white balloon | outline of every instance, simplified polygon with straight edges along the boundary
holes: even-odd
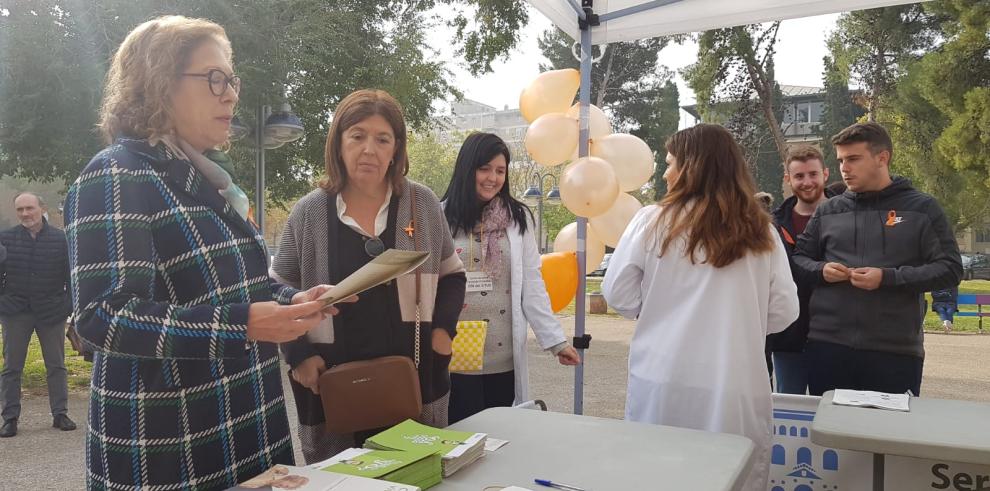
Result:
[[[562,203],[575,215],[590,218],[606,212],[612,205],[619,193],[618,181],[610,163],[595,157],[586,157],[569,164],[561,175],[559,185]]]
[[[526,121],[531,123],[545,114],[557,112],[564,113],[572,103],[579,87],[580,81],[580,76],[578,71],[574,69],[564,69],[544,72],[537,76],[520,95],[520,113]]]
[[[552,166],[560,164],[569,159],[578,141],[577,121],[561,113],[550,113],[539,117],[528,127],[524,143],[528,153],[535,161],[543,165]]]
[[[590,151],[591,155],[601,158],[612,164],[619,182],[621,192],[628,192],[638,190],[651,179],[654,173],[654,156],[648,145],[638,137],[628,134],[611,134],[591,142]]]
[[[598,237],[592,226],[589,225],[586,229],[586,273],[589,273],[597,269],[604,257],[605,251],[605,245]],[[573,251],[577,252],[577,222],[572,222],[561,229],[554,240],[554,252]]]
[[[607,115],[601,109],[594,105],[589,105],[589,138],[594,139],[602,138],[612,133],[612,129]],[[579,119],[580,115],[580,102],[570,107],[566,114],[575,119]]]
[[[589,219],[589,223],[594,227],[596,236],[602,240],[607,246],[616,247],[624,231],[636,213],[642,208],[642,204],[634,197],[625,193],[620,193],[611,208],[603,214]]]

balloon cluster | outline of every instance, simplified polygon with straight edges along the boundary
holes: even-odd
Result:
[[[580,104],[572,104],[580,84],[579,71],[572,69],[543,72],[520,95],[520,114],[530,123],[525,138],[525,147],[533,160],[544,166],[554,166],[569,162],[560,179],[561,201],[573,214],[590,219],[586,241],[586,271],[594,271],[603,259],[606,245],[615,247],[629,222],[642,206],[637,199],[626,193],[640,189],[654,173],[654,156],[649,146],[638,137],[628,134],[614,134],[607,115],[593,104],[589,108],[589,157],[578,158]],[[554,242],[554,251],[558,252],[577,251],[577,223],[570,223],[559,232]],[[563,299],[554,299],[554,291],[562,291],[547,281],[554,312]],[[551,262],[553,269],[560,271],[562,258],[555,256]],[[561,308],[571,301],[577,285],[570,292],[570,296]]]

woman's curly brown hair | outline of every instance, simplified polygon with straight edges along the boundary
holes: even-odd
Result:
[[[205,41],[212,40],[218,43],[229,60],[232,56],[231,45],[222,26],[207,20],[172,15],[158,17],[140,25],[130,32],[116,51],[107,75],[100,111],[99,127],[106,144],[121,136],[140,138],[158,138],[169,134],[173,131],[170,97],[174,87],[187,67],[190,54]]]

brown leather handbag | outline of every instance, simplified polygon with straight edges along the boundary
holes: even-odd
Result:
[[[416,309],[414,353],[415,364],[407,356],[386,356],[373,359],[344,363],[331,367],[320,376],[318,382],[327,432],[343,434],[395,425],[407,419],[419,417],[422,411],[422,399],[418,371],[420,360],[420,269],[416,269]],[[415,229],[416,205],[415,193],[410,185],[412,221],[407,231],[413,238],[415,250],[419,249],[418,234]]]

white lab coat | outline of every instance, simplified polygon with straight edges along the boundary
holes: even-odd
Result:
[[[528,400],[528,368],[526,344],[527,340],[527,324],[531,327],[541,348],[545,350],[567,340],[561,326],[551,309],[550,302],[541,272],[541,260],[535,236],[533,222],[529,221],[525,234],[521,234],[514,220],[506,229],[509,244],[512,307],[512,333],[515,388],[515,405]]]
[[[549,298],[541,272],[541,259],[534,232],[535,226],[530,219],[525,233],[521,233],[514,219],[505,230],[509,244],[512,326],[513,357],[515,396],[514,405],[529,400],[528,387],[527,326],[531,326],[541,348],[546,350],[567,340],[559,322],[552,312]]]
[[[700,263],[704,256],[696,253],[696,264],[683,254],[683,243],[673,242],[664,257],[659,257],[650,228],[660,209],[655,205],[643,208],[628,225],[611,259],[603,284],[603,293],[609,305],[625,317],[639,319],[630,346],[626,416],[628,420],[742,435],[752,439],[756,445],[752,467],[741,489],[766,491],[771,443],[772,398],[764,352],[765,335],[786,329],[799,315],[797,293],[783,244],[774,236],[775,249],[769,254],[749,255],[721,269]]]

